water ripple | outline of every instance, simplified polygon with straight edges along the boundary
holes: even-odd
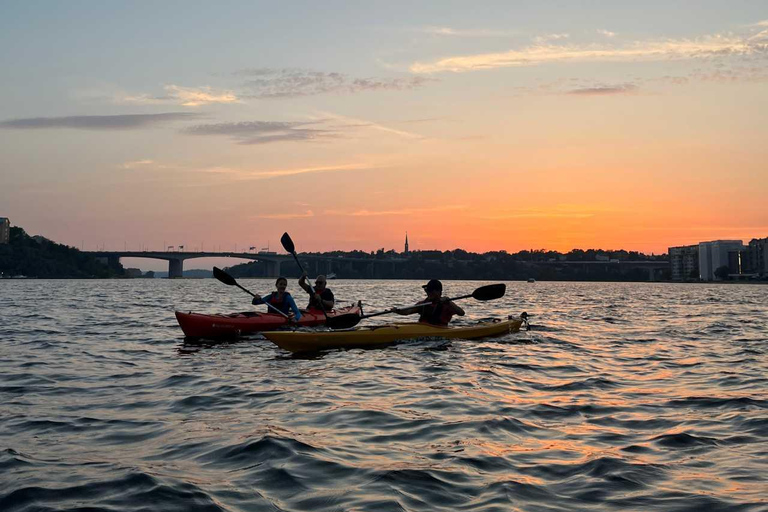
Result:
[[[768,437],[768,286],[679,285],[644,283],[509,283],[507,296],[489,303],[465,301],[466,322],[528,311],[533,321],[532,330],[484,340],[421,340],[375,350],[330,351],[310,357],[292,357],[256,334],[236,342],[187,344],[174,320],[173,309],[219,312],[248,310],[249,296],[211,280],[17,281],[2,284],[0,343],[0,505],[2,512],[154,510],[215,511],[610,511],[767,511]],[[420,281],[333,281],[337,296],[363,299],[369,312],[414,302],[421,297]],[[449,294],[464,295],[486,282],[445,282]],[[273,288],[271,280],[242,280],[241,285],[261,293]],[[384,324],[393,317],[370,318],[371,324]]]

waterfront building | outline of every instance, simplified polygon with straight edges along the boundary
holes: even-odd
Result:
[[[10,231],[10,220],[6,217],[0,217],[0,244],[5,244],[9,243]]]
[[[756,274],[764,276],[768,276],[768,258],[765,257],[768,255],[768,238],[764,238],[760,239],[752,239],[747,246],[745,253],[745,273]]]
[[[669,257],[671,269],[671,279],[674,281],[698,280],[700,274],[699,269],[699,245],[691,245],[689,246],[681,246],[668,248]]]
[[[739,253],[745,249],[742,240],[714,240],[716,241],[700,242],[698,246],[699,258],[699,276],[702,281],[712,281],[718,279],[715,275],[716,270],[724,266],[729,268],[729,273],[741,274],[740,257],[729,256],[729,252]],[[732,269],[732,263],[736,268]]]

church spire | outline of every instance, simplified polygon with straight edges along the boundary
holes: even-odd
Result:
[[[408,254],[409,252],[409,245],[407,231],[406,232],[404,248],[404,254]]]

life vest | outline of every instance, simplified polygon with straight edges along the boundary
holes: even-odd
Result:
[[[287,297],[290,297],[290,293],[284,292],[282,300],[278,299],[278,292],[271,292],[270,296],[266,301],[277,309],[281,311],[286,314],[290,312],[290,306],[287,302]]]
[[[313,294],[310,298],[309,303],[307,309],[326,309],[322,305],[318,303],[314,297],[314,293],[318,293],[317,288],[312,286]],[[320,292],[321,300],[326,301],[335,300],[332,293],[330,289],[326,287]],[[322,297],[327,291],[330,296]]]
[[[427,306],[422,309],[422,312],[419,318],[419,322],[443,326],[448,325],[451,319],[454,314],[446,304],[438,300],[434,302],[424,302]]]

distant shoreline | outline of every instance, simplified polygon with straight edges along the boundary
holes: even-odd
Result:
[[[768,280],[745,280],[723,281],[680,281],[658,280],[652,281],[630,280],[540,280],[530,284],[524,279],[449,278],[440,279],[446,282],[479,281],[493,281],[526,283],[533,286],[539,283],[632,283],[655,284],[696,285],[768,285]],[[20,277],[2,277],[0,281],[51,280],[59,281],[64,280],[103,281],[147,281],[168,280],[168,277],[110,277],[106,278],[100,277],[89,278],[51,277],[42,278],[26,276]],[[333,281],[407,281],[420,282],[428,278],[337,278]],[[186,276],[179,278],[173,278],[173,280],[196,280],[215,279],[211,277]],[[239,280],[256,280],[273,281],[273,277],[240,277]],[[288,279],[298,279],[298,277],[288,277]]]

